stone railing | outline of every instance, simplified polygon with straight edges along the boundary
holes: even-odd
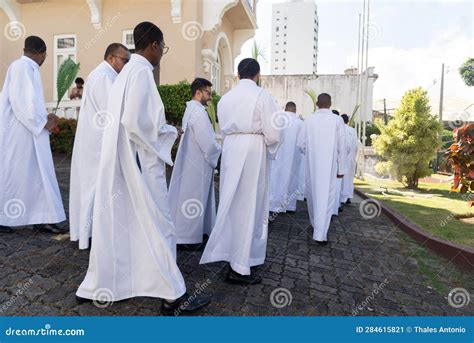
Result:
[[[79,109],[80,111],[81,100],[63,100],[60,104],[58,109],[56,115],[63,118],[72,119],[78,119]],[[49,114],[53,111],[56,106],[56,102],[47,102],[46,105]]]

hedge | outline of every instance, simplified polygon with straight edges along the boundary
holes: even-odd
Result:
[[[165,109],[166,118],[169,123],[176,126],[181,126],[182,119],[186,106],[186,102],[192,99],[190,85],[185,79],[176,84],[168,85],[162,85],[158,86],[158,90],[162,99]]]
[[[182,118],[186,108],[186,102],[192,99],[191,94],[190,83],[184,80],[176,84],[168,85],[162,85],[158,86],[158,90],[162,99],[164,105],[167,122],[172,125],[180,127],[182,122]],[[60,129],[59,133],[50,135],[51,147],[53,152],[66,153],[71,154],[73,146],[77,123],[76,119],[70,119],[60,118],[58,124]],[[220,99],[219,95],[213,92],[213,103],[216,109],[217,107],[217,103]]]

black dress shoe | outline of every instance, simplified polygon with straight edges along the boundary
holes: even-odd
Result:
[[[328,244],[328,241],[317,241],[315,242],[322,246],[324,246]]]
[[[351,204],[351,200],[349,198],[346,202],[346,204]]]
[[[343,212],[343,208],[341,207],[338,208],[338,213],[339,213]]]
[[[244,285],[251,285],[258,284],[262,282],[262,278],[260,276],[256,275],[242,275],[236,272],[230,268],[230,269],[227,275],[226,280],[228,283]]]
[[[94,301],[91,299],[83,298],[76,295],[75,298],[76,296],[76,301],[78,304],[91,303]]]
[[[195,312],[200,309],[208,305],[211,301],[212,296],[208,294],[196,294],[190,295],[186,292],[184,295],[177,299],[173,301],[163,300],[161,307],[161,313],[166,316],[179,316],[183,314],[189,314]]]
[[[34,228],[50,232],[56,234],[66,233],[70,231],[69,230],[65,224],[66,223],[58,223],[56,224],[48,224],[34,225]]]
[[[15,231],[11,228],[7,226],[0,225],[0,233],[11,233]]]
[[[293,211],[287,210],[286,213],[291,214],[295,214],[296,211]]]

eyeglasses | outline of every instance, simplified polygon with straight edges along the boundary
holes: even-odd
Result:
[[[164,43],[163,41],[160,45],[163,51],[162,54],[164,55],[168,53],[169,49],[169,47],[164,44]]]
[[[208,93],[206,94],[211,95],[212,91],[205,89],[204,89],[201,91]]]
[[[115,55],[113,55],[111,56],[116,57],[122,59],[122,61],[125,63],[123,64],[127,64],[129,62],[130,58],[126,58],[121,56]]]

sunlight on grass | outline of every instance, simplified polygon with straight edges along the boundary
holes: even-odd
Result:
[[[356,179],[355,184],[356,187],[370,196],[383,201],[389,206],[421,227],[439,237],[468,246],[474,247],[474,224],[464,222],[458,219],[460,217],[469,217],[474,216],[474,208],[468,207],[467,203],[468,195],[450,192],[450,183],[420,183],[417,191],[407,190],[401,183],[391,180],[367,179],[363,181]]]

